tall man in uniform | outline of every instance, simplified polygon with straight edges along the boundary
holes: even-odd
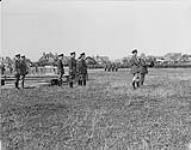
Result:
[[[145,57],[141,57],[139,61],[140,61],[140,84],[143,85],[144,83],[146,73],[147,75],[148,73],[148,67],[146,63],[146,58]]]
[[[87,74],[87,66],[85,58],[86,59],[85,53],[82,53],[80,57],[81,58],[79,62],[79,69],[80,77],[79,84],[82,86],[86,86]]]
[[[132,56],[130,60],[131,68],[131,73],[133,74],[132,85],[135,90],[138,86],[139,88],[139,82],[137,82],[137,80],[139,77],[140,64],[139,60],[137,56],[138,51],[136,49],[132,51],[133,56]]]
[[[20,70],[21,82],[21,86],[24,90],[24,86],[25,78],[28,73],[28,66],[27,65],[25,56],[23,56],[25,55],[21,56],[20,66]]]
[[[15,88],[19,89],[19,83],[20,77],[21,73],[20,75],[21,71],[21,65],[20,58],[20,54],[16,54],[18,55],[15,55],[14,65],[14,69],[15,81]]]
[[[64,72],[64,66],[62,60],[63,62],[63,56],[65,55],[61,54],[59,56],[58,54],[58,59],[57,66],[59,78],[59,86],[63,85],[62,84],[62,79]]]
[[[73,88],[74,80],[75,82],[76,72],[76,63],[75,56],[76,56],[75,52],[71,52],[73,53],[70,53],[71,57],[68,64],[69,66],[69,84],[70,88]]]

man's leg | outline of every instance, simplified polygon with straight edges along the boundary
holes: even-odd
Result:
[[[15,88],[19,89],[19,84],[20,74],[17,73],[15,76]]]
[[[24,87],[25,75],[21,75],[21,85],[24,90]]]
[[[69,77],[69,87],[72,88],[73,88],[73,74],[70,74]]]
[[[144,84],[145,74],[142,73],[141,76],[140,84],[143,85]]]
[[[83,74],[83,85],[86,86],[86,81],[87,77],[86,79],[86,74]]]

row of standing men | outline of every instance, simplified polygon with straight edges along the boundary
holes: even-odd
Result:
[[[85,62],[86,57],[85,53],[81,53],[79,59],[78,57],[77,61],[75,57],[77,53],[73,52],[69,54],[71,55],[71,56],[68,63],[69,67],[69,85],[72,89],[74,84],[77,80],[79,86],[86,86],[87,74],[87,67],[86,60]],[[21,79],[21,86],[24,90],[24,84],[26,75],[29,73],[29,69],[27,65],[26,60],[24,54],[22,57],[20,54],[16,54],[18,55],[15,55],[14,68],[15,84],[15,88],[20,89],[19,86],[19,82]],[[63,59],[64,55],[63,54],[59,54],[58,57],[57,66],[58,72],[57,72],[59,76],[58,78],[59,82],[59,85],[62,85],[62,79],[65,72],[64,69]]]
[[[71,56],[68,63],[69,69],[69,87],[72,88],[73,88],[74,83],[77,81],[78,85],[82,86],[86,86],[86,83],[88,74],[87,70],[86,57],[85,53],[81,53],[79,58],[78,59],[74,58],[76,57],[76,53],[75,52],[71,52],[70,54]],[[61,55],[58,55],[58,60],[57,65],[58,69],[59,79],[60,85],[62,85],[62,78],[64,74],[64,69],[62,61],[64,55],[63,54],[59,54]]]

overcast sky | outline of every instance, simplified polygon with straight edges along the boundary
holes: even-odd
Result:
[[[125,0],[117,1],[113,0],[97,1],[93,0],[89,1],[85,0],[74,0],[70,1],[64,0],[5,0],[1,2],[2,22],[2,47],[1,54],[13,57],[15,53],[21,53],[26,55],[33,60],[37,60],[43,52],[64,53],[65,55],[69,55],[69,52],[74,51],[78,53],[83,51],[90,55],[107,55],[112,58],[121,58],[130,54],[132,49],[137,48],[141,53],[143,52],[149,55],[163,55],[168,52],[179,52],[191,54],[191,0],[185,0]]]

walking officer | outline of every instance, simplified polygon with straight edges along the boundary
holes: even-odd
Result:
[[[73,52],[69,54],[71,55],[68,65],[69,65],[69,84],[70,88],[73,88],[74,80],[75,82],[76,72],[76,59],[75,58],[76,54],[77,53]]]
[[[139,82],[137,82],[137,80],[139,77],[140,64],[139,60],[137,56],[138,51],[136,49],[132,51],[133,56],[132,56],[130,60],[131,70],[132,75],[133,73],[132,85],[135,90],[138,86],[139,88]]]
[[[82,86],[86,86],[87,74],[87,68],[86,59],[85,61],[86,57],[85,53],[82,53],[80,57],[79,66],[80,79],[79,84]]]
[[[24,90],[24,86],[25,78],[28,73],[28,66],[27,65],[25,56],[23,56],[25,55],[21,56],[20,66],[20,70],[21,82],[21,86]]]
[[[20,54],[16,54],[18,55],[15,55],[14,65],[14,69],[15,83],[15,88],[19,89],[19,83],[21,72],[21,65]]]
[[[57,68],[58,73],[59,77],[59,84],[57,85],[61,86],[63,82],[62,79],[64,72],[63,58],[64,56],[65,55],[62,54],[58,55]]]

